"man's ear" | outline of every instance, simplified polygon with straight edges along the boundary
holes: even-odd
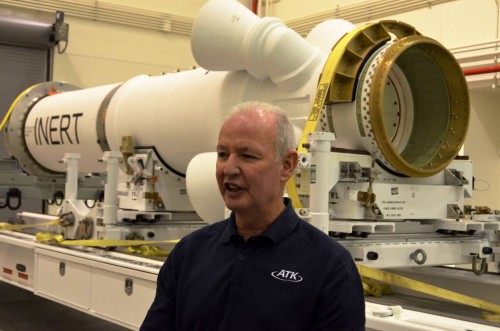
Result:
[[[296,167],[298,163],[298,155],[297,151],[293,150],[291,150],[287,152],[287,154],[283,157],[282,161],[281,180],[285,182],[293,175]]]

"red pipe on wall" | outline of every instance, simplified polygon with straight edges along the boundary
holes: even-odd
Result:
[[[258,0],[252,0],[252,11],[254,14],[258,14],[257,13]]]
[[[483,74],[500,72],[500,65],[494,65],[496,66],[491,66],[483,67],[468,69],[463,70],[464,75],[466,76]]]

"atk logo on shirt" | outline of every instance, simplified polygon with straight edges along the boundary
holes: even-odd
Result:
[[[298,272],[290,271],[282,269],[281,271],[275,271],[271,272],[271,275],[275,278],[282,281],[299,282],[303,280],[302,276],[300,276]]]

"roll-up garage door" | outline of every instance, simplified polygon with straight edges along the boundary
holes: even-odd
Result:
[[[16,12],[12,9],[0,7],[0,121],[4,118],[11,104],[22,91],[35,84],[52,79],[52,66],[54,43],[52,37],[53,24],[47,20],[29,18],[30,14],[23,12]],[[0,222],[6,222],[13,219],[18,211],[42,212],[44,208],[40,199],[21,198],[22,207],[15,211],[5,208],[0,210]],[[3,129],[0,133],[0,158],[9,158],[5,145]],[[0,194],[0,199],[4,199],[5,189]],[[36,12],[32,16],[36,16]]]

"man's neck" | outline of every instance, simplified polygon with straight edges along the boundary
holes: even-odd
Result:
[[[236,213],[236,224],[238,232],[243,238],[245,241],[252,237],[257,236],[263,233],[276,219],[282,212],[285,208],[283,203],[272,210],[271,212],[258,214],[252,213],[252,215],[248,215],[240,213]]]

